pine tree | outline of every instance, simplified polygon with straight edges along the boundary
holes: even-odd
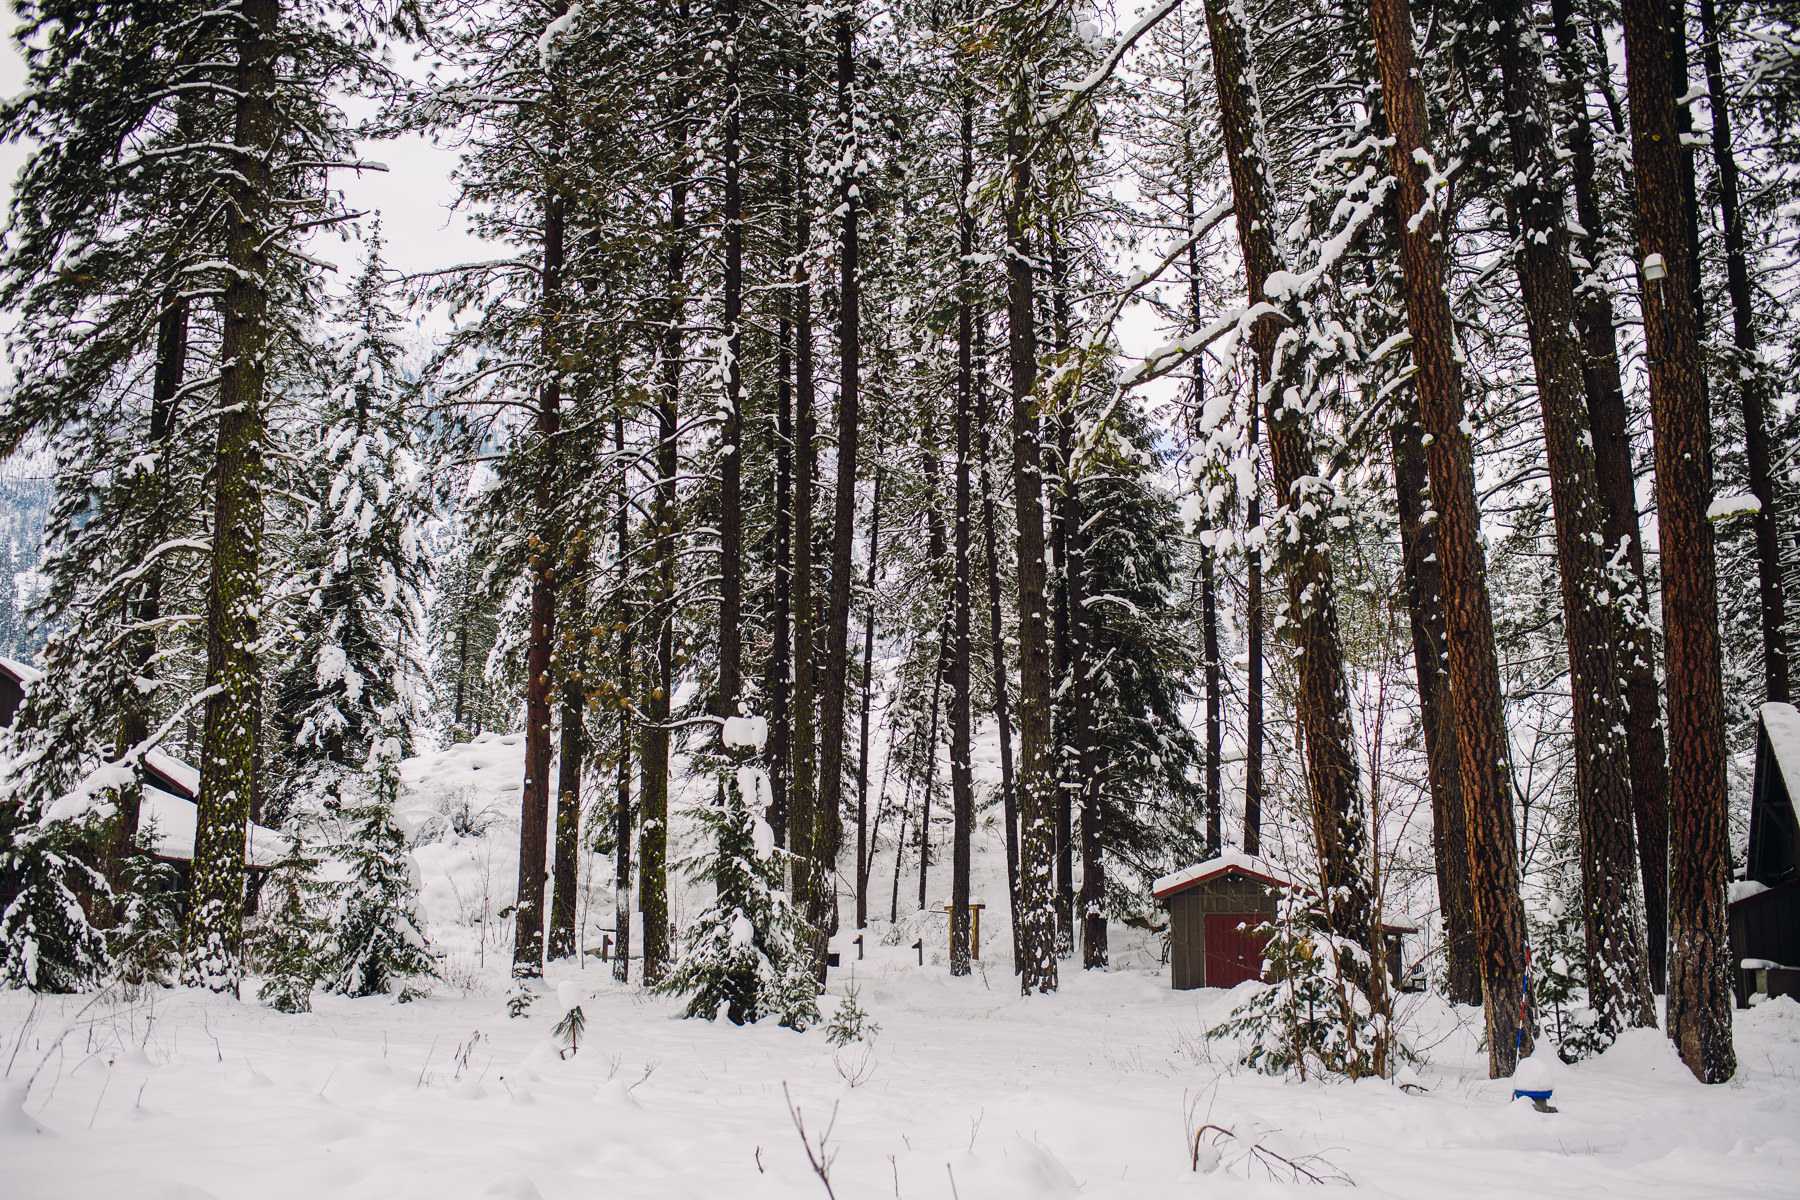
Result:
[[[698,915],[683,937],[681,956],[654,991],[689,996],[686,1016],[713,1019],[723,1015],[736,1024],[775,1018],[783,1026],[802,1030],[819,1021],[813,943],[808,921],[782,886],[787,854],[777,849],[765,817],[770,797],[767,775],[760,767],[739,766],[735,785],[720,785],[717,803],[694,812],[706,841],[681,864],[690,881],[713,885],[716,899]]]
[[[364,268],[343,308],[343,330],[328,348],[325,367],[333,381],[314,414],[300,487],[308,514],[290,565],[289,596],[294,609],[287,659],[272,681],[271,727],[279,763],[276,775],[302,790],[317,790],[308,777],[352,772],[364,761],[385,714],[402,714],[402,749],[410,743],[413,665],[409,647],[425,622],[422,593],[427,577],[420,532],[429,514],[422,469],[412,449],[400,349],[393,336],[399,319],[388,306],[379,222],[369,241]]]
[[[346,837],[338,850],[350,871],[336,919],[326,979],[329,990],[356,998],[394,992],[402,1003],[423,994],[417,985],[438,976],[436,959],[425,938],[416,908],[417,870],[406,850],[406,840],[392,811],[400,791],[399,765],[402,752],[395,719],[390,711],[385,728],[373,741],[356,793],[357,801],[341,813]]]
[[[311,995],[326,977],[333,940],[333,886],[319,878],[324,861],[324,814],[317,804],[327,798],[316,794],[292,804],[282,830],[288,849],[262,886],[262,911],[249,938],[250,961],[262,978],[257,999],[280,1012],[293,1014],[311,1011]]]

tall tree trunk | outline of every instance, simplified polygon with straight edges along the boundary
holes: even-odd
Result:
[[[971,631],[971,501],[970,471],[973,446],[975,297],[972,278],[975,218],[968,201],[973,179],[973,96],[965,85],[961,97],[959,193],[958,197],[957,348],[955,427],[956,454],[954,483],[951,696],[951,776],[953,823],[952,871],[949,936],[950,974],[965,976],[971,971],[970,869],[974,813],[974,794],[972,770]]]
[[[631,788],[634,651],[633,640],[634,621],[630,600],[630,530],[631,488],[625,454],[624,418],[622,406],[615,411],[614,425],[615,451],[619,466],[619,507],[616,527],[619,607],[618,692],[619,697],[618,754],[615,788],[615,952],[612,977],[622,983],[628,980],[631,939],[632,891],[630,884],[632,866],[631,839],[634,824]],[[615,403],[623,404],[615,393]]]
[[[1369,8],[1391,134],[1390,161],[1397,180],[1397,224],[1422,421],[1431,439],[1427,452],[1438,531],[1437,550],[1443,577],[1449,669],[1457,713],[1458,746],[1491,1075],[1504,1078],[1513,1072],[1520,1049],[1531,1048],[1531,1030],[1520,1026],[1526,950],[1516,834],[1500,699],[1499,678],[1474,485],[1473,450],[1465,416],[1461,375],[1448,300],[1442,226],[1426,184],[1429,135],[1407,0],[1370,0]]]
[[[719,6],[724,25],[724,80],[726,111],[723,154],[723,233],[724,249],[723,296],[725,409],[720,449],[720,515],[721,587],[719,613],[720,659],[718,713],[724,717],[736,716],[741,693],[742,651],[741,628],[742,584],[742,530],[741,475],[743,453],[741,380],[743,249],[742,191],[740,178],[742,98],[739,85],[738,0],[722,0]]]
[[[558,510],[561,351],[556,329],[561,314],[565,247],[565,201],[561,191],[558,154],[552,152],[544,214],[541,298],[544,381],[541,386],[535,426],[538,457],[533,497],[533,531],[528,558],[531,585],[527,659],[525,776],[521,796],[520,845],[512,975],[518,981],[542,976],[545,947],[545,865],[549,835],[553,665],[559,548]]]
[[[1206,707],[1204,797],[1204,822],[1207,858],[1222,854],[1222,689],[1215,568],[1216,546],[1203,544],[1200,553],[1201,615],[1204,692]],[[1189,313],[1190,328],[1198,330],[1203,321],[1199,248],[1197,243],[1188,249]],[[1202,355],[1195,357],[1193,411],[1198,415],[1204,408],[1205,375]],[[1185,195],[1185,213],[1190,229],[1197,217],[1191,184]]]
[[[150,413],[148,449],[165,460],[185,375],[189,328],[189,299],[172,287],[165,293],[158,323],[157,348]],[[164,571],[159,557],[145,573],[132,609],[132,622],[138,627],[129,640],[133,679],[147,679],[152,673],[157,638],[149,628],[160,618]],[[140,756],[134,771],[136,787],[122,789],[109,874],[114,879],[125,857],[135,850],[146,768]],[[146,493],[142,545],[147,554],[163,541],[171,473],[165,469],[142,481]],[[134,685],[123,698],[123,715],[116,754],[124,756],[150,736],[150,714],[145,693]]]
[[[1031,108],[1029,95],[1014,95],[1006,148],[1008,193],[1003,207],[1008,251],[1008,355],[1011,385],[1021,679],[1018,709],[1019,755],[1017,784],[1021,825],[1019,874],[1020,977],[1023,994],[1048,993],[1058,988],[1053,887],[1055,767],[1050,725],[1050,672],[1048,641],[1042,457],[1036,392],[1037,356],[1035,275],[1026,219],[1035,186],[1031,164],[1032,143],[1025,123]],[[1020,92],[1028,87],[1028,73],[1020,66]]]
[[[549,928],[548,958],[555,960],[573,957],[577,952],[576,926],[577,922],[581,831],[581,781],[587,741],[582,719],[586,706],[582,685],[573,679],[563,685],[555,838],[553,854],[552,898]],[[572,624],[580,624],[581,616],[572,611],[568,614]]]
[[[879,557],[881,500],[883,473],[879,464],[882,456],[878,438],[876,457],[877,463],[873,489],[867,577],[868,608],[865,618],[862,670],[863,680],[860,710],[857,811],[856,908],[857,929],[867,926],[867,896],[870,865],[870,838],[867,805],[873,646],[875,625],[876,587]]]
[[[1653,989],[1662,993],[1666,980],[1667,828],[1668,773],[1659,684],[1655,672],[1655,633],[1648,616],[1649,599],[1624,390],[1620,374],[1615,313],[1608,284],[1596,274],[1580,282],[1577,318],[1584,350],[1583,373],[1597,479],[1604,521],[1604,552],[1607,563],[1622,562],[1632,576],[1615,608],[1615,645],[1624,683],[1627,747],[1645,913],[1648,956]],[[1595,147],[1587,106],[1587,88],[1594,75],[1592,48],[1580,37],[1572,0],[1553,0],[1552,7],[1560,73],[1568,84],[1571,119],[1562,135],[1570,153],[1578,220],[1586,237],[1576,239],[1593,271],[1605,226],[1595,174]]]
[[[825,962],[825,936],[818,917],[822,876],[820,847],[823,828],[819,815],[815,718],[818,696],[813,573],[815,449],[812,289],[809,261],[811,207],[803,154],[796,157],[795,250],[794,260],[795,382],[794,522],[792,579],[794,690],[792,721],[793,745],[789,840],[792,851],[793,896],[796,907],[813,928],[815,963]],[[809,122],[811,79],[804,64],[795,73],[795,129],[802,138]]]
[[[791,758],[792,570],[792,424],[792,296],[783,296],[778,324],[777,401],[773,442],[775,469],[773,549],[773,596],[770,643],[764,689],[769,698],[770,728],[764,764],[770,778],[771,800],[767,817],[777,846],[788,846],[789,789],[792,775]],[[791,163],[784,161],[783,178],[788,181],[791,201]],[[788,218],[783,216],[784,234],[792,244]]]
[[[1704,1082],[1722,1082],[1735,1072],[1724,896],[1730,870],[1714,545],[1706,511],[1711,499],[1710,424],[1700,377],[1700,338],[1692,291],[1696,271],[1684,225],[1677,102],[1686,70],[1670,46],[1680,35],[1679,14],[1664,0],[1626,0],[1622,6],[1643,287],[1641,293],[1653,415],[1671,742],[1668,1032],[1692,1072]]]
[[[1760,507],[1753,517],[1758,557],[1759,591],[1766,701],[1786,702],[1791,698],[1778,534],[1780,513],[1771,474],[1765,376],[1758,358],[1759,343],[1747,259],[1747,246],[1740,200],[1739,174],[1734,152],[1728,88],[1724,75],[1715,0],[1700,0],[1703,57],[1712,118],[1712,150],[1717,173],[1720,218],[1726,255],[1726,290],[1732,309],[1736,373],[1745,430],[1748,484]]]
[[[1281,320],[1269,313],[1252,326],[1259,405],[1266,406],[1272,466],[1277,492],[1300,536],[1283,540],[1288,592],[1288,615],[1298,648],[1298,715],[1305,739],[1314,838],[1332,931],[1371,949],[1373,905],[1368,891],[1367,836],[1362,819],[1333,580],[1329,558],[1328,502],[1302,490],[1317,473],[1300,412],[1286,405],[1274,378],[1274,356]],[[1206,7],[1225,144],[1250,303],[1262,301],[1269,276],[1279,267],[1273,232],[1274,206],[1267,165],[1256,139],[1261,98],[1253,92],[1245,28],[1221,0],[1209,0]]]
[[[837,467],[824,677],[820,691],[820,771],[817,814],[821,836],[813,848],[824,880],[831,880],[841,837],[844,732],[848,666],[848,636],[856,490],[861,338],[858,250],[858,217],[861,205],[857,184],[858,137],[855,128],[856,88],[853,11],[848,6],[839,12],[836,27],[838,58],[838,100],[844,161],[837,195],[841,213],[839,257],[839,372]],[[815,898],[812,920],[827,936],[836,926],[836,886],[826,885]],[[820,942],[819,972],[824,970],[824,941]]]
[[[657,479],[652,506],[654,579],[655,658],[640,749],[641,766],[639,856],[639,904],[643,919],[643,983],[654,986],[663,979],[673,960],[668,920],[667,867],[671,693],[673,689],[679,451],[679,400],[683,339],[687,180],[681,179],[671,186],[667,270],[666,324],[661,350],[662,381],[658,397]]]
[[[1531,344],[1550,480],[1569,665],[1590,1006],[1596,1012],[1603,1036],[1609,1040],[1625,1027],[1654,1027],[1656,1017],[1634,884],[1637,866],[1620,677],[1613,650],[1614,622],[1611,617],[1597,487],[1575,331],[1576,307],[1561,189],[1552,145],[1547,88],[1537,34],[1520,0],[1498,0],[1494,9],[1515,178],[1510,203],[1520,233],[1515,256]]]
[[[996,507],[992,493],[991,406],[987,389],[977,384],[976,436],[980,482],[988,607],[988,639],[993,676],[992,689],[1000,752],[1010,924],[1015,972],[1022,971],[1023,957],[1021,936],[1019,871],[1020,859],[1018,806],[1013,754],[1013,738],[1003,623]]]
[[[1252,401],[1246,452],[1251,456],[1251,489],[1246,508],[1246,592],[1245,619],[1247,630],[1246,727],[1244,805],[1242,844],[1245,854],[1259,856],[1264,778],[1264,685],[1265,681],[1264,640],[1263,564],[1260,464],[1260,407]]]
[[[1052,708],[1052,735],[1055,739],[1055,880],[1056,950],[1059,958],[1073,955],[1075,943],[1075,815],[1083,786],[1080,720],[1073,712],[1076,690],[1078,633],[1072,619],[1073,594],[1079,584],[1070,577],[1071,540],[1078,521],[1078,502],[1073,493],[1073,417],[1064,398],[1060,398],[1051,420],[1055,431],[1054,483],[1046,504],[1052,564],[1046,578],[1051,606],[1051,696],[1068,696],[1069,706],[1061,715]],[[1052,345],[1052,353],[1059,356],[1067,348],[1062,253],[1055,219],[1049,220],[1047,232]]]
[[[1466,822],[1457,757],[1454,703],[1446,670],[1447,646],[1441,565],[1437,552],[1437,526],[1424,515],[1430,510],[1427,461],[1415,407],[1394,423],[1390,431],[1402,552],[1402,577],[1410,623],[1433,820],[1433,847],[1446,962],[1446,998],[1453,1004],[1472,1005],[1483,1001],[1474,926]]]
[[[261,667],[257,657],[263,503],[264,398],[270,330],[268,269],[272,219],[270,159],[277,139],[275,37],[280,11],[277,0],[244,0],[235,24],[235,116],[225,235],[230,279],[221,301],[220,398],[214,473],[213,548],[208,592],[206,681],[214,691],[205,702],[197,818],[189,905],[184,933],[182,980],[187,985],[236,994],[240,983],[246,823],[253,808]]]

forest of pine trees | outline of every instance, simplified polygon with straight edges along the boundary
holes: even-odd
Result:
[[[1152,879],[1232,849],[1280,861],[1316,886],[1279,938],[1306,926],[1375,1029],[1388,1011],[1376,953],[1384,910],[1427,910],[1431,986],[1483,1011],[1491,1073],[1509,1076],[1539,1027],[1525,995],[1554,901],[1596,1045],[1659,1020],[1699,1080],[1734,1074],[1724,902],[1741,846],[1757,704],[1791,698],[1785,583],[1800,576],[1799,38],[1792,9],[1769,0],[1159,1],[1133,13],[1063,3],[440,0],[18,0],[26,89],[0,107],[0,134],[25,148],[0,268],[12,370],[0,431],[20,479],[51,481],[41,541],[14,541],[0,630],[42,670],[5,740],[0,819],[0,975],[12,987],[82,991],[144,962],[169,920],[155,977],[305,1011],[313,989],[409,995],[433,976],[392,811],[403,754],[495,733],[523,735],[511,1006],[529,1009],[549,961],[575,955],[579,861],[595,845],[614,858],[621,971],[708,1016],[813,1024],[831,937],[949,899],[951,975],[971,973],[971,842],[992,828],[1005,847],[1012,964],[1027,996],[1109,963],[1108,926],[1154,918]],[[458,157],[455,204],[492,255],[404,276],[386,264],[379,217],[345,204],[342,175],[375,169],[384,138],[428,138]],[[159,749],[196,765],[200,826],[175,917],[145,897],[167,879],[133,867],[147,755]],[[247,822],[283,832],[288,854],[250,903]],[[671,883],[686,878],[714,896],[677,929]],[[354,239],[362,268],[339,277],[315,239]],[[998,784],[976,780],[976,746],[994,746]],[[696,853],[669,834],[691,815],[706,840]],[[428,312],[443,336],[401,334]]]

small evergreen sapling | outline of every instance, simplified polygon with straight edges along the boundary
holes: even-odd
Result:
[[[1264,953],[1276,982],[1262,988],[1207,1033],[1209,1038],[1236,1037],[1240,1063],[1269,1075],[1337,1075],[1352,1078],[1392,1075],[1398,1042],[1387,1018],[1371,1003],[1362,980],[1378,968],[1354,942],[1325,932],[1303,896],[1284,891],[1275,918],[1261,929],[1270,936]]]
[[[287,853],[274,869],[265,887],[265,913],[251,946],[263,979],[257,998],[277,1011],[293,1014],[311,1011],[310,996],[327,972],[332,946],[331,906],[333,887],[320,879],[322,826],[318,811],[309,803],[296,804],[282,830],[288,841]]]
[[[580,1003],[579,989],[573,982],[565,981],[558,986],[558,1001],[565,1011],[564,1015],[552,1029],[552,1035],[558,1043],[559,1056],[566,1058],[578,1053],[580,1037],[585,1033],[587,1020]]]
[[[851,985],[846,991],[826,1026],[825,1035],[828,1042],[837,1047],[843,1047],[855,1042],[873,1039],[880,1031],[880,1027],[860,1004],[859,989]]]
[[[783,856],[764,817],[770,797],[769,778],[760,767],[741,765],[732,782],[720,782],[718,803],[695,813],[708,838],[681,865],[691,880],[714,885],[716,897],[684,934],[682,958],[656,990],[662,994],[689,994],[686,1016],[714,1019],[722,1015],[738,1024],[776,1018],[781,1025],[802,1031],[820,1020],[816,998],[819,990],[807,944],[809,929],[783,886]]]
[[[438,978],[437,964],[422,933],[416,911],[417,886],[404,835],[395,820],[392,807],[399,794],[401,746],[397,737],[387,734],[376,738],[363,774],[363,802],[343,814],[347,837],[342,856],[349,870],[330,973],[330,991],[358,997],[392,992],[398,985],[402,1002],[424,995],[412,981]]]

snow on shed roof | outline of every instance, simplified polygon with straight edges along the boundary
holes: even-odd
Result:
[[[1301,882],[1285,869],[1262,858],[1235,851],[1227,851],[1219,856],[1158,879],[1153,883],[1153,894],[1159,899],[1199,884],[1230,871],[1234,871],[1278,887],[1298,886]]]
[[[1216,857],[1155,880],[1152,893],[1159,900],[1199,885],[1229,872],[1233,872],[1279,888],[1297,887],[1310,891],[1310,886],[1286,869],[1263,858],[1234,851],[1228,851]],[[1418,926],[1404,919],[1382,921],[1382,929],[1396,933],[1417,932]]]
[[[43,672],[16,659],[5,656],[0,656],[0,668],[22,683],[30,683],[42,678]]]

